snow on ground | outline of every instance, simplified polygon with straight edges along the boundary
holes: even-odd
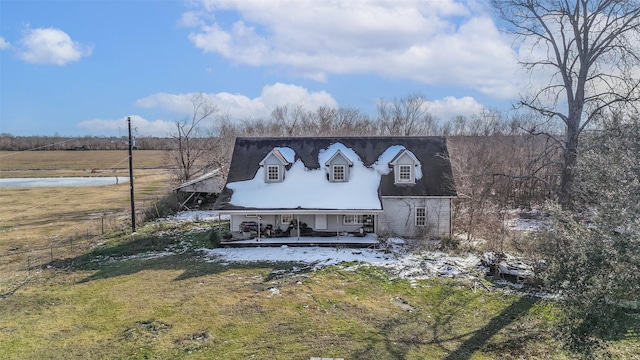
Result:
[[[203,255],[207,261],[232,262],[297,262],[307,264],[315,270],[326,266],[357,262],[364,263],[379,267],[399,278],[424,279],[431,277],[449,277],[466,279],[481,276],[485,273],[485,269],[481,266],[481,258],[472,254],[455,256],[440,252],[424,252],[416,253],[407,251],[404,240],[400,238],[390,238],[386,240],[389,247],[385,249],[364,249],[321,247],[289,247],[285,245],[278,247],[255,247],[233,248],[201,249]],[[176,221],[212,221],[218,219],[218,214],[213,211],[183,211],[169,219]],[[327,238],[318,238],[316,242],[322,242]],[[267,239],[261,239],[266,243]]]
[[[510,211],[510,216],[511,218],[505,221],[505,225],[512,231],[525,231],[536,232],[548,230],[550,226],[550,220],[539,210],[536,209],[532,210],[516,210]]]
[[[354,262],[376,266],[386,271],[396,278],[419,280],[435,277],[447,277],[463,279],[469,279],[484,275],[486,271],[481,264],[481,259],[475,255],[454,256],[439,252],[408,253],[402,245],[394,245],[391,250],[318,247],[268,247],[201,249],[204,256],[209,261],[236,262],[297,262],[307,264],[314,270],[328,266]]]
[[[299,262],[314,265],[317,269],[324,266],[335,265],[344,262],[365,262],[375,264],[391,263],[396,261],[395,257],[391,254],[387,254],[380,250],[362,249],[339,249],[327,247],[289,247],[285,246],[273,247],[232,248],[202,249],[203,254],[211,261],[244,262],[256,262],[260,261],[275,262]]]
[[[220,215],[216,212],[211,210],[192,210],[188,211],[182,211],[168,219],[183,221],[214,221],[219,219]],[[221,216],[221,220],[229,220],[229,215]]]
[[[436,277],[452,278],[477,282],[486,276],[489,269],[482,264],[487,264],[487,254],[480,256],[472,254],[453,255],[437,251],[410,251],[402,238],[388,238],[386,242],[386,248],[380,249],[367,249],[320,247],[290,247],[285,245],[278,247],[256,247],[199,249],[205,261],[218,262],[225,264],[234,263],[269,262],[290,262],[306,264],[306,269],[316,270],[328,266],[344,266],[348,270],[367,265],[379,267],[395,278],[407,279],[413,282]],[[187,211],[165,220],[174,221],[212,221],[218,219],[218,213],[211,211]],[[506,281],[500,284],[513,290],[519,290],[523,285]],[[518,264],[520,259],[507,256],[505,264]],[[529,294],[535,296],[546,296],[536,292]],[[286,270],[276,270],[278,276]],[[292,273],[299,271],[294,269]]]

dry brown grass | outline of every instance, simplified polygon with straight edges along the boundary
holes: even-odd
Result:
[[[47,259],[63,257],[79,251],[82,246],[92,246],[87,241],[97,242],[96,237],[112,230],[128,226],[130,222],[130,188],[128,183],[122,182],[116,185],[85,187],[0,188],[0,272],[17,274],[21,277],[29,262],[37,265]],[[43,152],[0,153],[0,178],[17,177],[89,176],[120,176],[128,178],[128,154],[123,151],[41,151]],[[136,206],[138,211],[165,194],[171,186],[169,170],[160,168],[165,154],[160,151],[135,151],[134,156],[134,183]]]
[[[103,176],[110,176],[108,171],[128,171],[128,152],[120,150],[106,150],[104,151],[28,151],[16,152],[0,151],[0,177],[36,177],[43,176],[41,171],[49,171],[88,176],[92,170],[101,172]],[[166,168],[165,152],[156,150],[135,150],[133,154],[134,169],[151,169]]]

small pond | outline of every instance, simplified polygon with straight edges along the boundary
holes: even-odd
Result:
[[[128,177],[58,177],[54,178],[48,177],[50,178],[10,178],[0,179],[0,188],[23,187],[66,187],[89,186],[94,186],[113,185],[130,182]]]

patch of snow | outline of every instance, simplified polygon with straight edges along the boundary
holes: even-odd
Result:
[[[277,147],[272,150],[277,151],[278,151],[287,162],[292,163],[294,162],[295,158],[295,151],[292,149],[288,147]]]
[[[142,260],[142,261],[155,259],[168,256],[174,255],[177,253],[172,251],[167,250],[162,252],[150,252],[121,257],[101,256],[97,256],[91,261],[96,262],[103,264],[108,264],[116,262],[132,260]]]
[[[389,174],[390,170],[389,164],[397,154],[405,149],[405,147],[401,145],[393,145],[388,148],[379,156],[377,160],[372,166],[374,170],[382,174]]]
[[[542,231],[548,229],[549,225],[547,221],[543,220],[531,219],[525,219],[520,218],[516,219],[506,220],[507,227],[511,230],[516,231],[530,231],[535,232]]]
[[[283,247],[249,248],[233,248],[201,249],[205,256],[210,258],[210,261],[241,262],[256,262],[260,261],[273,262],[298,262],[312,265],[316,268],[339,264],[343,262],[356,262],[379,263],[391,262],[395,261],[394,257],[389,254],[385,254],[379,250],[363,249],[340,249],[325,247],[293,247],[281,246]]]
[[[381,250],[365,249],[338,249],[322,247],[288,247],[284,246],[279,248],[234,248],[200,249],[210,261],[239,262],[256,262],[260,261],[273,262],[297,262],[309,264],[313,270],[332,265],[337,265],[347,262],[355,262],[364,263],[379,267],[397,278],[410,279],[425,279],[435,277],[446,277],[468,279],[483,275],[485,271],[478,256],[470,254],[463,256],[453,256],[440,252],[427,252],[415,254],[406,253],[402,254],[387,253]]]
[[[406,243],[404,239],[400,238],[397,238],[393,237],[387,239],[387,244],[400,245],[402,245]]]
[[[168,218],[162,219],[160,221],[170,220],[174,220],[185,221],[185,220],[192,221],[214,221],[220,219],[227,220],[231,219],[229,215],[224,215],[220,216],[218,212],[214,211],[200,210],[190,210],[186,211],[182,211]]]
[[[280,296],[281,294],[278,288],[273,287],[268,289],[269,293],[270,291],[270,296],[268,297],[275,296]]]
[[[550,226],[549,219],[545,217],[544,213],[540,210],[534,209],[530,210],[515,209],[506,213],[511,218],[505,221],[505,225],[512,231],[527,231],[536,232],[548,230]]]

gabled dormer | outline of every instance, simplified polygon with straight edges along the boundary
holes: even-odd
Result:
[[[411,151],[405,149],[400,151],[389,164],[393,169],[395,184],[415,184],[416,180],[417,179],[421,178],[421,165],[419,161]]]
[[[264,179],[266,183],[270,183],[283,182],[286,168],[290,165],[290,162],[288,161],[280,150],[276,148],[269,152],[258,165],[264,168],[265,179]]]
[[[336,152],[325,164],[327,168],[330,182],[345,182],[349,181],[350,169],[353,165],[353,162],[348,159],[341,150],[338,149]]]

